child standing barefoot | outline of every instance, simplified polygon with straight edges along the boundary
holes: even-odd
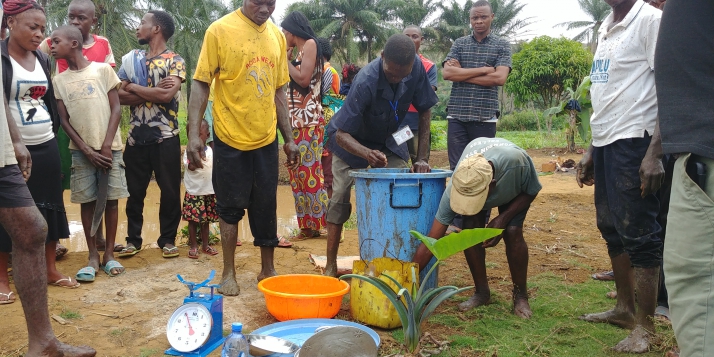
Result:
[[[205,144],[209,136],[209,126],[207,121],[203,118],[200,128],[199,136],[204,144],[205,158],[203,162],[203,168],[197,168],[189,161],[185,152],[183,156],[183,162],[186,168],[184,175],[184,183],[186,191],[183,203],[182,217],[184,221],[188,221],[189,237],[189,248],[188,258],[197,259],[199,254],[197,240],[197,230],[200,231],[202,246],[201,250],[208,255],[214,255],[219,254],[213,247],[209,246],[209,223],[218,221],[218,216],[215,207],[215,195],[212,184],[212,174],[213,156],[212,149]]]

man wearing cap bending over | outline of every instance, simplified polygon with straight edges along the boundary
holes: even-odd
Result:
[[[447,186],[442,198],[430,231],[429,236],[436,239],[442,238],[457,213],[463,216],[464,229],[486,227],[491,228],[504,229],[503,234],[464,251],[475,285],[475,294],[469,299],[458,306],[461,312],[490,303],[490,291],[486,275],[485,256],[485,248],[495,247],[503,237],[513,284],[514,314],[527,320],[532,314],[528,301],[527,288],[528,247],[523,237],[523,223],[530,205],[542,187],[531,159],[525,151],[507,140],[498,138],[477,138],[468,144],[456,166],[451,180]],[[422,270],[433,256],[423,244],[418,249],[413,259]],[[498,208],[498,215],[486,225],[485,213],[492,208]]]
[[[395,34],[388,39],[381,56],[364,67],[355,78],[343,106],[333,117],[327,129],[329,138],[327,144],[328,150],[333,153],[332,165],[333,177],[333,193],[329,203],[326,218],[328,233],[326,275],[337,276],[337,257],[343,225],[349,218],[352,206],[350,202],[351,190],[355,180],[348,175],[351,169],[378,168],[407,168],[407,162],[410,158],[406,143],[412,134],[405,122],[405,116],[411,104],[418,110],[420,128],[430,128],[431,108],[439,101],[429,82],[423,65],[416,53],[415,46],[410,38],[402,34]],[[425,130],[419,133],[419,147],[416,161],[412,165],[412,171],[419,173],[429,172],[428,157],[430,131]]]

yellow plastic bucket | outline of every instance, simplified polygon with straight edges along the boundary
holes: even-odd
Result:
[[[352,317],[356,320],[365,324],[386,329],[398,328],[402,325],[397,312],[387,297],[377,288],[371,284],[358,279],[351,279],[350,306]],[[377,258],[371,261],[356,260],[353,265],[353,273],[358,274],[378,277],[383,273],[395,279],[404,287],[411,291],[413,284],[418,282],[419,276],[417,263],[402,261],[390,258]],[[379,278],[389,285],[396,293],[399,289],[392,281],[385,277]]]

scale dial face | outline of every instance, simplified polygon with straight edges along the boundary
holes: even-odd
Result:
[[[212,317],[209,311],[204,305],[197,303],[187,303],[176,309],[170,318],[167,327],[167,337],[170,344],[174,349],[180,352],[188,352],[193,351],[201,347],[209,338],[212,326]]]

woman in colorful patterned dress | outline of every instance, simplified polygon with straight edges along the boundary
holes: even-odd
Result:
[[[298,223],[300,231],[292,239],[301,240],[318,236],[325,225],[325,219],[328,197],[325,189],[321,160],[323,148],[324,126],[321,103],[321,92],[323,61],[320,47],[317,43],[316,37],[307,19],[302,13],[296,11],[287,15],[281,24],[286,38],[288,49],[289,70],[291,78],[288,103],[294,139],[301,153],[301,165],[295,170],[290,171],[291,184],[294,196]],[[292,55],[296,48],[297,56],[293,60]]]

